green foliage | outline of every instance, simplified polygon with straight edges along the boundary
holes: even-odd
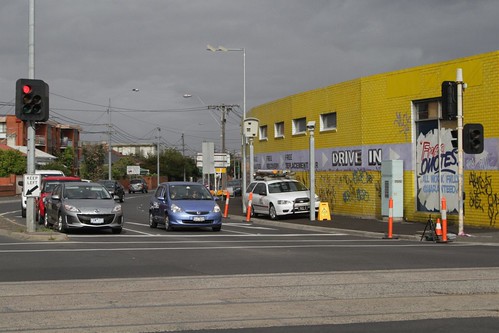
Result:
[[[178,180],[183,180],[184,170],[184,165],[187,180],[190,177],[198,178],[200,175],[194,159],[190,157],[184,157],[182,153],[172,148],[167,148],[160,153],[160,176],[167,176],[169,181]],[[149,169],[152,174],[157,174],[157,155],[152,155],[145,158],[141,164],[142,169],[143,168]]]
[[[12,174],[20,175],[26,173],[26,169],[27,165],[26,157],[22,155],[23,154],[16,150],[0,150],[0,177],[4,177],[8,176]]]
[[[103,145],[99,144],[100,145],[84,145],[82,153],[83,155],[83,160],[80,171],[80,176],[85,179],[96,180],[104,178],[105,174],[104,164],[105,158],[105,151]]]
[[[40,169],[51,170],[59,170],[63,171],[65,175],[73,175],[73,171],[75,167],[75,156],[74,151],[72,147],[67,147],[63,152],[58,154],[56,160],[45,165]]]
[[[135,165],[140,164],[140,158],[139,158],[132,156],[125,156],[121,158],[116,162],[112,164],[112,175],[113,179],[117,179],[118,180],[124,178],[126,178],[127,174],[127,166]]]

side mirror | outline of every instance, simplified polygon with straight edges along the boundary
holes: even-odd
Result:
[[[18,183],[18,185],[22,187],[23,185],[23,180],[19,180]]]
[[[60,196],[58,194],[54,194],[51,196],[52,200],[60,200]]]

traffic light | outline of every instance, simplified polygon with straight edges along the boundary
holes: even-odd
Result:
[[[444,81],[441,86],[442,94],[442,119],[447,120],[455,120],[457,117],[457,83],[453,81]]]
[[[49,85],[42,80],[28,79],[18,79],[16,83],[16,101],[15,105],[16,113],[16,117],[23,121],[36,121],[41,122],[49,120]]]
[[[470,154],[479,154],[483,152],[484,148],[484,133],[483,124],[468,124],[464,125],[463,132],[463,149],[465,153]]]

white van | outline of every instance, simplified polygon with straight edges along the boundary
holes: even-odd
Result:
[[[63,172],[59,170],[35,170],[35,174],[39,174],[42,178],[48,176],[65,176]],[[21,199],[22,197],[21,204],[21,208],[22,217],[25,218],[26,216],[26,203],[27,199],[24,195],[24,189],[22,192]],[[22,181],[21,181],[17,183],[20,184],[18,185],[22,186]]]

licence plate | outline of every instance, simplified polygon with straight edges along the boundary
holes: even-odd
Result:
[[[193,217],[193,221],[196,222],[201,222],[205,221],[205,217],[199,216],[195,216],[197,217]]]
[[[90,221],[92,224],[102,224],[104,223],[104,219],[102,218],[91,218]]]
[[[307,206],[301,206],[297,207],[297,210],[302,211],[308,211],[309,209],[309,207]]]

